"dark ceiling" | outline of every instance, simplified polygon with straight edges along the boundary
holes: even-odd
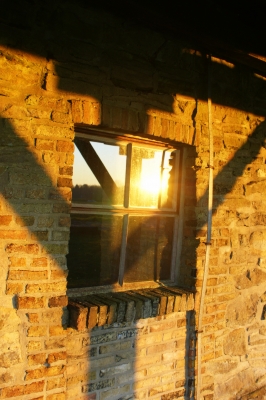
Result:
[[[166,30],[185,38],[192,39],[206,47],[208,42],[218,46],[227,47],[247,53],[254,53],[266,57],[266,36],[265,32],[266,28],[266,1],[252,0],[254,1],[228,0],[221,1],[219,0],[181,0],[124,0],[104,1],[100,2],[104,7],[126,18],[130,19],[157,29]]]

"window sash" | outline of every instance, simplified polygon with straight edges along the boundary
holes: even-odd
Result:
[[[160,208],[161,202],[161,195],[158,199],[158,207],[156,208],[130,205],[131,174],[132,160],[132,155],[134,143],[129,140],[114,140],[110,138],[89,136],[84,134],[78,134],[77,137],[81,137],[90,141],[97,141],[102,143],[127,145],[127,152],[124,199],[124,204],[120,206],[113,205],[85,204],[73,203],[71,213],[74,214],[118,215],[123,216],[121,247],[118,278],[118,284],[122,287],[135,286],[136,282],[124,283],[125,267],[125,263],[127,251],[128,229],[130,216],[134,216],[149,217],[153,216],[162,217],[169,217],[173,219],[173,233],[171,254],[170,279],[173,283],[175,276],[175,272],[177,249],[177,238],[179,218],[178,213],[178,199],[179,195],[178,191],[179,187],[178,182],[180,178],[180,150],[174,148],[170,146],[157,145],[153,143],[150,147],[146,142],[143,146],[142,142],[136,144],[136,147],[151,148],[163,150],[163,159],[165,156],[165,152],[170,150],[176,152],[175,173],[173,208]],[[144,285],[149,283],[144,281]],[[137,285],[141,286],[140,281]],[[164,172],[161,168],[161,174]]]

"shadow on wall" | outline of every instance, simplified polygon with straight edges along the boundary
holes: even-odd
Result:
[[[65,273],[64,255],[67,251],[68,228],[61,228],[59,222],[69,218],[69,202],[63,197],[55,183],[41,165],[35,155],[22,138],[17,136],[7,119],[1,119],[2,131],[7,134],[2,136],[5,149],[1,155],[1,174],[0,189],[8,208],[11,207],[17,216],[15,223],[11,225],[6,237],[11,242],[6,246],[5,253],[6,259],[18,252],[30,249],[31,254],[40,256],[45,253],[49,255],[53,265],[57,264],[58,268],[62,268]],[[111,390],[116,378],[120,384],[127,378],[127,385],[131,383],[134,391],[134,373],[140,374],[140,362],[136,359],[143,354],[138,354],[138,349],[143,351],[138,341],[147,343],[147,334],[151,339],[156,328],[151,321],[147,324],[143,323],[130,324],[122,323],[117,325],[115,337],[113,328],[107,330],[100,327],[92,330],[92,336],[87,338],[83,334],[83,342],[84,350],[90,354],[89,371],[91,382],[82,382],[83,390],[91,392],[102,389]],[[231,193],[237,181],[237,177],[242,175],[244,170],[257,156],[265,138],[265,122],[259,125],[246,142],[235,153],[234,157],[223,168],[214,180],[215,194],[215,208],[222,204],[225,196]],[[66,236],[60,243],[57,239],[54,244],[51,238],[54,228],[46,229],[40,228],[46,219],[57,221],[61,231]],[[113,352],[112,342],[119,340],[120,342],[117,346],[115,358],[107,368],[100,368],[98,378],[95,374],[94,364],[99,365],[99,356],[102,361],[107,359],[108,352]],[[7,292],[13,283],[23,283],[23,276],[13,276],[15,269],[11,268],[8,275]],[[187,322],[186,333],[193,333],[194,329],[189,325],[192,319],[189,312],[186,318]],[[180,352],[180,340],[176,349],[170,349],[174,356]],[[225,175],[228,186],[221,185],[223,192],[219,189],[219,182],[224,180]],[[205,203],[207,192],[199,199],[199,204]],[[29,239],[27,244],[21,246],[21,239]],[[187,336],[186,345],[188,350],[191,338]],[[187,383],[192,384],[191,375],[187,376]],[[189,359],[186,357],[186,372],[189,365]],[[203,228],[206,222],[203,222],[197,229]],[[168,359],[168,366],[175,361]],[[70,188],[64,195],[70,196]],[[66,324],[66,314],[63,318],[63,324]],[[233,177],[228,181],[228,172]],[[72,357],[70,348],[70,365]],[[137,366],[132,365],[136,360]],[[121,371],[125,371],[124,378]],[[22,164],[18,166],[18,160]],[[157,346],[153,346],[155,352]],[[43,275],[42,279],[48,278]],[[16,239],[20,241],[17,245]]]
[[[33,7],[26,13],[27,7],[21,6],[21,14],[17,11],[11,14],[8,8],[4,9],[7,26],[3,45],[43,56],[48,60],[42,83],[44,98],[46,91],[69,95],[69,100],[80,96],[102,104],[104,127],[105,110],[112,104],[116,104],[118,109],[133,110],[138,120],[131,131],[153,135],[154,131],[145,131],[147,124],[147,108],[153,108],[166,114],[173,113],[173,93],[189,96],[198,100],[207,101],[206,61],[193,50],[186,50],[161,35],[145,31],[146,36],[139,33],[139,27],[133,24],[128,27],[125,21],[120,21],[119,31],[109,14],[103,14],[100,20],[96,10],[81,9],[68,2],[63,6],[58,2],[53,12],[41,6]],[[10,240],[3,255],[7,266],[11,254],[25,250],[35,258],[47,253],[55,271],[62,270],[62,277],[66,276],[65,254],[67,253],[71,194],[70,184],[59,180],[55,182],[53,177],[58,175],[58,164],[44,163],[31,141],[34,135],[20,136],[20,122],[14,120],[14,125],[5,118],[1,119],[0,190],[6,204],[7,215],[9,207],[17,215],[4,239]],[[134,390],[134,376],[136,369],[139,375],[143,369],[139,364],[134,366],[140,348],[135,339],[136,335],[147,344],[151,329],[145,322],[129,325],[123,322],[117,329],[96,328],[91,334],[83,334],[82,341],[87,360],[82,385],[84,393],[110,389],[115,383],[127,386],[127,395]],[[252,75],[243,68],[229,66],[225,63],[213,62],[213,103],[265,116],[265,81]],[[249,135],[248,140],[237,149],[231,160],[223,165],[214,182],[215,208],[222,204],[225,197],[234,190],[238,177],[242,175],[246,167],[258,156],[261,146],[265,146],[265,121]],[[196,264],[197,239],[189,235],[184,238],[183,248],[186,257],[186,243],[190,243],[189,251],[191,271]],[[169,361],[154,359],[153,363],[161,362],[176,366],[177,358],[183,353],[178,346],[184,346],[183,342],[177,342],[176,347],[169,350],[175,356]],[[28,280],[27,275],[16,275],[12,267],[8,273],[7,290],[14,281],[19,284]],[[59,137],[52,150],[58,153],[58,159],[66,158],[70,148],[66,149]],[[108,120],[109,127],[121,129],[122,114],[113,114]],[[192,189],[191,202],[195,206],[205,206],[207,202],[207,192],[195,203],[195,188]],[[183,325],[187,350],[189,346],[188,330],[194,330],[193,325],[188,326],[190,318],[188,314]],[[100,366],[99,359],[106,361],[109,356],[111,361],[106,368],[93,368],[93,359],[98,360],[94,363]],[[39,279],[48,280],[48,266],[44,270],[39,269]],[[109,355],[120,336],[124,340],[117,344],[117,353],[115,357]],[[186,370],[186,381],[193,384],[188,375],[188,353],[185,365],[181,364]],[[207,224],[204,218],[195,228],[199,230]],[[26,245],[16,244],[16,240],[29,240]],[[143,49],[139,47],[140,39],[145,39],[146,43]],[[254,94],[255,103],[250,103],[250,89]],[[68,139],[73,139],[73,132],[67,128]],[[196,245],[191,251],[191,240]],[[79,340],[72,341],[79,347]],[[63,327],[67,316],[63,315]],[[131,363],[124,362],[129,356]],[[154,347],[153,352],[160,351]]]

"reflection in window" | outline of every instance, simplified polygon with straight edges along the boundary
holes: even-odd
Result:
[[[78,139],[75,148],[75,164],[73,180],[73,203],[117,205],[122,205],[124,200],[124,188],[125,180],[126,160],[125,149],[121,146],[111,145]]]
[[[122,217],[110,215],[100,215],[72,214],[71,223],[70,236],[69,253],[67,257],[69,267],[69,287],[82,287],[103,285],[116,283],[118,279],[118,275],[120,255],[122,224]]]
[[[164,280],[170,279],[170,273],[172,250],[172,245],[174,218],[164,217],[131,216],[129,217],[127,246],[125,268],[125,282],[149,281]]]
[[[73,184],[74,182],[69,252],[67,257],[69,272],[69,287],[86,287],[106,285],[113,285],[126,283],[154,281],[169,281],[173,275],[173,270],[175,263],[176,230],[178,225],[177,202],[179,151],[175,149],[168,149],[161,144],[157,146],[153,144],[144,146],[126,139],[116,141],[109,138],[99,141],[77,136],[76,140]]]

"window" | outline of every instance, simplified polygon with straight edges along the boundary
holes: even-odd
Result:
[[[75,149],[69,253],[67,257],[69,271],[68,288],[74,288],[104,286],[122,288],[150,287],[157,282],[173,282],[175,277],[178,222],[180,164],[181,150],[161,142],[144,140],[122,135],[76,133]]]

